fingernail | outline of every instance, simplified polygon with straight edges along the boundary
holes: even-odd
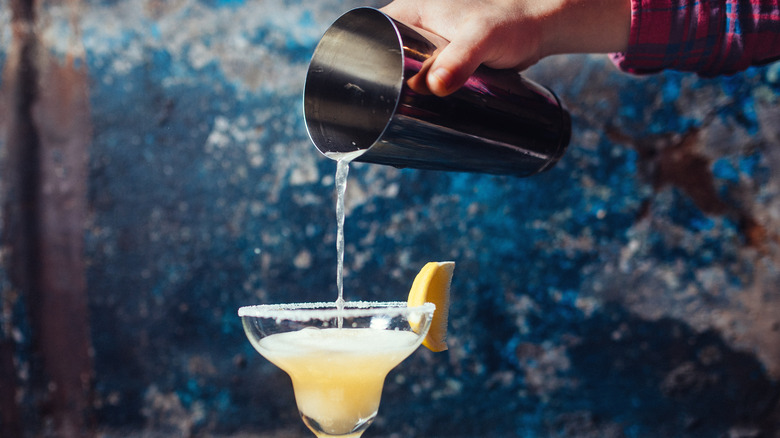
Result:
[[[445,91],[449,90],[452,82],[452,76],[449,70],[442,68],[437,68],[429,74],[434,80],[439,82],[439,88]]]

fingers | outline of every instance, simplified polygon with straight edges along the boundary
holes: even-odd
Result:
[[[438,96],[449,95],[462,86],[481,64],[494,68],[506,68],[523,67],[533,64],[538,57],[534,56],[537,39],[526,30],[535,28],[532,22],[520,24],[524,16],[511,2],[480,2],[472,0],[395,0],[380,10],[397,20],[447,40],[449,44],[437,45],[441,48],[434,56],[430,69],[425,73],[421,72],[420,77],[415,84],[422,88],[423,80],[429,91]]]
[[[466,37],[462,37],[453,41],[441,50],[431,66],[427,78],[427,86],[433,94],[440,96],[448,95],[460,88],[475,71],[483,61],[484,52],[479,49],[480,41]]]

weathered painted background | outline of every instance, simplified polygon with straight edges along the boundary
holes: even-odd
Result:
[[[320,156],[308,142],[300,111],[305,67],[322,32],[342,12],[365,3],[355,1],[209,0],[73,0],[64,2],[5,0],[0,1],[0,140],[3,198],[0,340],[0,434],[4,436],[231,436],[284,437],[309,436],[297,415],[288,378],[251,349],[235,312],[240,305],[286,301],[332,300],[335,296],[334,162]],[[574,135],[570,150],[556,169],[529,179],[395,169],[354,164],[349,179],[345,294],[351,299],[404,299],[415,273],[427,260],[456,260],[449,352],[418,351],[388,377],[379,417],[365,437],[780,437],[780,63],[713,80],[673,72],[647,77],[622,75],[602,56],[571,56],[546,59],[527,74],[558,92],[573,113]]]

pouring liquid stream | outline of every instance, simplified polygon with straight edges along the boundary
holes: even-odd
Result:
[[[345,197],[349,164],[352,160],[364,152],[363,150],[349,153],[329,153],[327,156],[337,161],[337,167],[335,179],[335,185],[337,193],[336,209],[337,227],[336,249],[337,253],[337,284],[338,296],[335,303],[338,310],[343,310],[345,302],[343,295],[344,237],[345,209]],[[338,316],[338,328],[342,328],[343,322],[343,316]]]

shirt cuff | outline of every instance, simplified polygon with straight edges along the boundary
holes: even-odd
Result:
[[[625,52],[615,53],[609,55],[617,67],[624,71],[637,74],[655,73],[669,68],[684,69],[682,64],[688,64],[690,69],[698,62],[693,58],[707,55],[705,45],[706,37],[697,44],[690,39],[698,34],[697,15],[701,9],[711,7],[707,5],[698,6],[687,0],[680,1],[670,0],[631,0],[631,24],[628,47]],[[716,2],[700,2],[704,3],[718,3]]]
[[[777,2],[754,0],[759,6],[737,0],[706,1],[694,0],[631,0],[631,25],[628,48],[625,52],[611,54],[610,58],[619,69],[636,74],[654,73],[666,69],[695,72],[703,76],[735,73],[751,66],[763,64],[777,60],[780,54],[780,7]]]

